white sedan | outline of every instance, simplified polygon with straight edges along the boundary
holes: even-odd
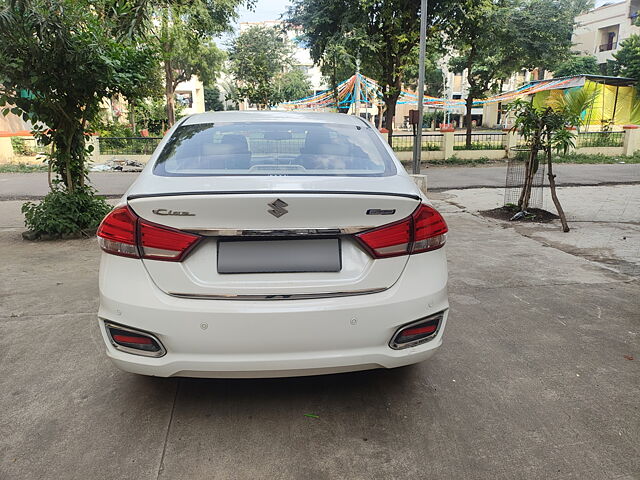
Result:
[[[361,118],[341,114],[274,112],[217,112],[188,116],[176,124],[161,142],[142,173],[99,227],[98,240],[103,252],[101,261],[99,322],[109,357],[121,369],[143,375],[205,377],[285,377],[403,366],[428,359],[441,344],[448,313],[446,251],[444,247],[448,225],[414,183],[377,131]]]

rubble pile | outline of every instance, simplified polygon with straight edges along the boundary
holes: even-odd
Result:
[[[141,172],[144,167],[144,164],[140,162],[132,160],[120,159],[114,159],[102,164],[93,165],[90,169],[90,171],[110,171],[133,172]]]

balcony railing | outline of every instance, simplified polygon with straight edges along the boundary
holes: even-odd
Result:
[[[601,52],[615,50],[617,47],[617,42],[612,42],[600,45],[599,44],[598,51],[599,52]]]

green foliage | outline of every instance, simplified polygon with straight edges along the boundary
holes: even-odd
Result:
[[[163,136],[168,127],[168,120],[166,106],[164,100],[146,98],[135,105],[134,109],[137,122],[137,132],[143,129],[148,130],[151,136]],[[184,107],[180,105],[175,105],[175,116],[180,117]]]
[[[337,43],[343,46],[345,52],[355,58],[360,58],[363,72],[378,81],[382,88],[386,112],[385,128],[389,131],[389,141],[392,141],[393,128],[392,121],[407,69],[417,58],[412,53],[419,42],[420,10],[420,2],[413,0],[389,0],[385,1],[355,0],[347,2],[343,0],[294,0],[288,12],[288,21],[294,25],[302,27],[314,61],[320,62],[332,57],[331,47]],[[449,2],[442,0],[430,0],[428,4],[428,37],[435,37],[443,22],[448,21],[446,13]]]
[[[631,156],[626,156],[622,155],[616,156],[609,156],[601,154],[582,154],[578,153],[568,154],[556,154],[553,159],[554,163],[586,164],[614,164],[623,163],[636,164],[640,163],[640,151]]]
[[[429,38],[426,48],[425,67],[425,94],[430,96],[441,97],[444,91],[444,84],[443,71],[439,68],[438,64],[441,59],[443,54],[441,36]],[[419,46],[416,45],[411,53],[412,58],[405,70],[405,78],[404,82],[405,86],[413,90],[417,90],[418,79],[419,51]]]
[[[436,110],[434,111],[425,111],[423,117],[423,128],[428,128],[432,126],[437,127],[439,124],[444,122],[444,110]]]
[[[447,44],[457,53],[450,61],[450,66],[454,72],[460,73],[466,69],[469,88],[466,107],[467,143],[471,143],[471,111],[473,99],[482,97],[499,86],[500,82],[521,69],[553,69],[570,55],[572,33],[575,22],[575,15],[586,9],[588,0],[466,0],[452,3],[450,13],[447,18]]]
[[[292,69],[276,77],[276,88],[283,101],[287,101],[296,100],[307,96],[311,94],[312,88],[311,83],[306,73],[296,68]]]
[[[589,55],[585,56],[574,53],[573,55],[561,63],[554,69],[554,78],[588,74],[593,75],[600,75],[600,69],[596,57]]]
[[[226,57],[225,53],[218,48],[211,38],[231,29],[230,23],[237,18],[237,7],[243,4],[253,5],[253,0],[194,0],[186,2],[179,0],[169,0],[165,2],[148,3],[148,19],[145,23],[149,38],[154,42],[162,60],[164,72],[164,85],[168,126],[172,126],[176,118],[175,89],[180,82],[187,81],[195,74],[206,85],[212,85],[221,69]]]
[[[101,137],[131,137],[135,135],[130,125],[125,124],[118,122],[114,122],[110,123],[102,123],[96,125],[94,131]]]
[[[22,155],[30,155],[34,153],[29,147],[28,148],[24,139],[20,137],[11,137],[11,141],[12,149],[15,154]]]
[[[614,57],[619,65],[619,73],[623,76],[632,78],[636,80],[640,80],[640,35],[634,34],[622,41],[618,52],[614,53]]]
[[[63,188],[70,192],[83,187],[85,179],[85,160],[88,150],[85,145],[85,131],[87,124],[97,120],[102,98],[132,90],[141,80],[137,67],[150,62],[148,50],[139,48],[118,31],[125,14],[115,14],[107,0],[97,4],[89,0],[34,0],[27,2],[6,2],[0,20],[0,102],[5,114],[10,111],[35,125],[33,132],[42,144],[54,146],[49,160],[53,171],[61,181]]]
[[[460,165],[471,166],[482,165],[492,163],[497,163],[497,161],[490,159],[486,157],[481,157],[477,159],[462,159],[454,155],[444,160],[429,160],[428,164],[429,163],[435,165]]]
[[[40,172],[47,171],[48,167],[42,163],[36,164],[14,163],[8,163],[4,164],[0,164],[0,173],[23,173]]]
[[[455,145],[453,150],[504,150],[504,147],[494,142],[473,142],[469,145]]]
[[[232,42],[229,54],[231,63],[231,71],[238,85],[237,89],[238,101],[246,98],[252,103],[264,108],[272,106],[284,100],[283,95],[276,81],[281,74],[291,66],[292,58],[292,46],[288,39],[275,28],[253,26],[243,32]]]
[[[97,227],[104,216],[112,209],[103,197],[96,196],[92,188],[86,186],[76,188],[72,193],[64,190],[55,189],[49,193],[38,203],[26,202],[22,207],[22,212],[25,216],[25,224],[29,230],[42,234],[70,234],[78,232],[89,232]]]
[[[218,87],[204,87],[204,93],[205,111],[220,111],[224,110],[224,106],[220,98],[220,91]]]
[[[333,93],[334,101],[337,106],[339,102],[337,86],[340,82],[352,76],[356,70],[356,58],[350,53],[344,38],[334,38],[326,47],[319,62],[324,82],[329,85]]]
[[[556,112],[560,112],[565,118],[566,124],[579,128],[583,122],[583,113],[592,107],[598,95],[597,86],[594,84],[587,84],[579,89],[563,92],[563,95],[550,97],[545,104]]]

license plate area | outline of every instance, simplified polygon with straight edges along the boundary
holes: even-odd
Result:
[[[234,239],[228,240],[222,239],[218,240],[217,257],[217,271],[221,274],[259,273],[293,273],[316,272],[339,272],[342,268],[341,242],[339,238],[291,239]]]

